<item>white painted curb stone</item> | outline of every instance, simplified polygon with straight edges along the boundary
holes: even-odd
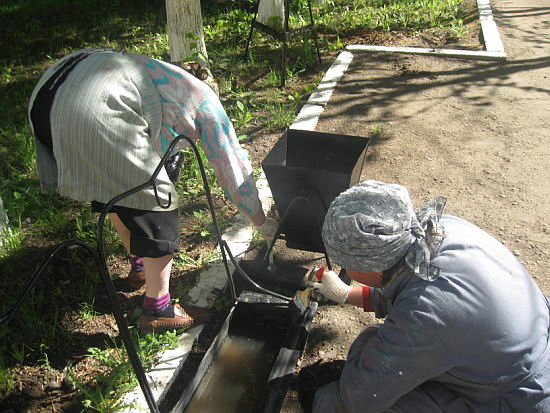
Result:
[[[382,52],[411,54],[434,55],[482,60],[505,60],[507,57],[495,22],[493,18],[489,0],[477,0],[477,4],[484,42],[485,50],[481,51],[450,49],[420,48],[416,47],[395,47],[368,45],[350,45],[346,46],[346,50],[358,52]]]
[[[320,116],[328,102],[337,84],[341,79],[345,72],[348,68],[353,59],[352,53],[344,51],[340,53],[321,81],[316,90],[311,95],[306,103],[301,110],[294,122],[289,129],[310,130],[314,130]]]

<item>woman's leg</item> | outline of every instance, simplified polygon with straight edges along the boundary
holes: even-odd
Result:
[[[121,215],[111,214],[110,217],[123,243],[127,249],[142,256],[143,267],[140,274],[142,283],[146,286],[143,298],[143,312],[137,321],[142,333],[158,332],[188,328],[208,321],[210,316],[208,310],[189,305],[183,306],[173,303],[169,291],[170,277],[173,260],[172,251],[177,250],[174,246],[166,249],[167,239],[175,245],[178,232],[177,211],[161,214],[140,211],[136,213],[130,210],[124,210]],[[163,234],[156,234],[157,228],[164,228]],[[159,257],[150,257],[156,255],[160,252],[167,254]],[[159,240],[158,245],[161,249],[155,249],[155,240]],[[136,288],[140,288],[133,284],[129,276],[129,283]]]
[[[207,322],[210,317],[208,310],[188,305],[184,306],[172,303],[169,291],[170,274],[172,265],[172,254],[158,258],[144,257],[143,259],[145,267],[146,281],[146,289],[143,301],[143,312],[138,321],[142,333],[159,332],[170,330],[184,329]]]
[[[109,213],[108,216],[121,240],[124,246],[128,253],[130,253],[130,232],[124,224],[116,213]]]
[[[162,297],[169,293],[169,282],[173,258],[172,254],[158,258],[154,258],[144,257],[143,260],[145,268],[146,289],[145,294],[147,297],[156,298]]]
[[[132,287],[139,290],[145,285],[146,279],[144,269],[144,264],[141,258],[131,254],[130,252],[131,242],[131,232],[116,213],[109,213],[108,215],[124,246],[130,256],[131,269],[127,278],[127,283]]]

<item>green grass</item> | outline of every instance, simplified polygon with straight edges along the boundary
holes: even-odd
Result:
[[[448,27],[461,24],[460,7],[461,1],[457,0],[354,0],[350,1],[332,0],[326,0],[321,7],[322,11],[317,23],[336,33],[340,33],[360,27],[363,28],[380,29],[387,31],[403,28],[420,29],[431,27]]]
[[[169,56],[164,0],[3,0],[0,4],[0,147],[0,194],[10,220],[10,228],[0,249],[0,272],[4,279],[0,302],[0,313],[4,313],[15,301],[39,263],[47,257],[52,246],[67,239],[79,239],[93,246],[96,241],[96,223],[87,206],[54,194],[41,194],[38,182],[34,151],[34,141],[27,120],[28,101],[34,86],[47,67],[65,54],[84,47],[106,46],[161,58]],[[219,83],[222,101],[241,139],[246,140],[254,133],[281,131],[290,125],[322,74],[311,71],[317,59],[311,40],[298,36],[290,43],[286,89],[279,89],[279,45],[270,38],[254,30],[248,62],[242,60],[255,0],[229,0],[225,2],[203,2],[204,34],[212,70]],[[61,370],[66,352],[75,356],[83,338],[68,329],[69,318],[91,319],[101,312],[96,307],[96,297],[101,288],[100,278],[91,261],[79,250],[71,248],[63,256],[56,258],[15,318],[8,324],[0,324],[0,399],[13,388],[12,368],[24,364],[38,364]],[[321,49],[338,50],[343,46],[341,38],[349,29],[366,28],[386,31],[401,28],[412,30],[433,27],[448,27],[460,33],[461,17],[458,0],[328,0],[314,10]],[[124,351],[114,342],[88,351],[88,356],[105,366],[106,373],[92,383],[72,376],[83,398],[83,406],[93,411],[118,411],[121,407],[121,396],[135,381]],[[195,157],[188,148],[185,165],[176,188],[183,198],[193,199],[202,195],[203,188]],[[161,336],[135,337],[145,364],[150,364],[159,350],[173,344],[174,336],[169,333]],[[214,256],[206,253],[194,258],[182,253],[175,260],[176,268],[197,269],[207,264]],[[195,211],[196,232],[204,237],[212,237],[211,219],[203,210]],[[309,21],[305,0],[294,2],[290,25],[297,27]],[[105,232],[107,257],[124,254],[112,227],[109,223]],[[213,193],[217,196],[223,195],[201,150]],[[220,222],[223,228],[230,224],[231,213],[224,210]]]
[[[113,340],[111,345],[105,349],[94,347],[89,348],[87,356],[93,358],[106,372],[95,377],[95,384],[91,386],[76,375],[69,366],[69,377],[75,387],[81,393],[83,407],[90,411],[103,412],[113,412],[132,407],[123,401],[124,395],[135,388],[138,384],[128,359],[126,351]],[[168,332],[160,335],[154,333],[144,337],[136,338],[139,356],[143,366],[152,366],[157,359],[157,355],[164,350],[177,347],[178,341],[176,333]]]

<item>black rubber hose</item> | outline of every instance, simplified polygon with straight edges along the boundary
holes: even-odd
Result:
[[[218,224],[209,184],[204,165],[201,158],[200,153],[195,143],[191,139],[184,135],[180,135],[175,139],[183,139],[187,140],[195,154],[199,167],[208,204],[211,215],[216,237],[217,237],[220,248],[225,269],[229,279],[232,297],[234,302],[236,302],[236,291],[234,283],[222,243],[224,243]]]
[[[138,353],[129,331],[128,327],[120,311],[118,311],[118,305],[116,301],[116,293],[111,279],[108,275],[108,270],[106,266],[106,259],[104,251],[104,224],[108,213],[116,203],[125,198],[150,186],[154,186],[156,200],[160,207],[165,209],[169,207],[171,203],[171,195],[166,206],[161,205],[156,189],[155,180],[160,172],[175,146],[182,137],[177,137],[171,144],[148,181],[129,190],[111,199],[104,207],[98,220],[97,245],[101,270],[113,309],[117,309],[114,313],[115,319],[128,354],[129,360],[133,368],[149,408],[151,412],[158,413],[160,412],[147,379],[143,366],[140,361]]]
[[[155,180],[169,156],[173,148],[181,138],[176,138],[172,143],[148,181],[113,198],[104,207],[98,220],[97,239],[97,253],[89,245],[77,240],[71,240],[60,243],[54,248],[46,260],[44,260],[32,276],[30,281],[13,306],[5,314],[0,317],[0,323],[7,321],[17,312],[34,287],[47,266],[59,252],[71,245],[77,245],[83,248],[93,257],[105,285],[116,322],[131,364],[151,412],[160,413],[148,382],[136,348],[125,320],[119,307],[114,286],[108,272],[104,250],[104,225],[107,214],[117,202],[139,191],[152,185],[155,190],[155,194],[158,204],[163,208],[168,208],[172,200],[169,195],[168,205],[162,206],[157,194]]]
[[[237,263],[226,242],[222,239],[221,232],[218,225],[211,193],[206,174],[200,155],[195,143],[192,140],[185,136],[181,136],[189,142],[196,155],[198,162],[208,203],[212,217],[213,223],[220,248],[224,264],[231,287],[232,295],[235,302],[237,298],[234,282],[231,271],[229,267],[225,251],[227,251],[231,261],[241,276],[249,283],[257,289],[264,293],[289,302],[293,299],[277,293],[262,287],[253,281]]]
[[[78,240],[69,240],[56,245],[47,258],[34,273],[30,281],[11,309],[6,313],[0,317],[0,324],[9,320],[19,309],[34,287],[46,268],[54,257],[66,248],[73,246],[79,246],[89,253],[93,258],[107,290],[109,299],[113,312],[116,321],[128,354],[132,366],[140,384],[146,383],[145,389],[141,386],[148,404],[151,412],[160,413],[157,406],[148,383],[136,349],[125,321],[117,302],[116,293],[111,279],[107,272],[105,262],[101,260],[95,250],[83,242]]]
[[[262,292],[266,294],[283,300],[288,302],[292,302],[292,298],[282,295],[262,287],[252,280],[245,271],[241,268],[232,254],[226,242],[222,241],[223,248],[226,249],[229,256],[238,273],[249,283],[257,289]]]
[[[26,287],[24,288],[23,292],[18,298],[13,306],[4,314],[0,318],[0,324],[8,321],[19,309],[35,286],[45,269],[56,255],[64,249],[74,245],[80,246],[84,249],[97,261],[97,254],[89,245],[77,240],[67,240],[55,246],[47,257],[35,271]]]

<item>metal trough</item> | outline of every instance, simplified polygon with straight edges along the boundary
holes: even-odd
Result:
[[[239,296],[239,300],[231,310],[218,334],[201,361],[196,374],[183,393],[171,412],[187,413],[276,413],[280,411],[299,358],[304,348],[312,320],[317,309],[317,302],[311,301],[303,313],[291,310],[288,302],[262,294],[245,291]]]
[[[327,210],[331,203],[339,194],[359,181],[369,142],[369,138],[290,129],[285,132],[261,163],[272,192],[276,208],[281,220],[281,228],[287,247],[312,252],[325,252],[321,236],[321,230]]]

